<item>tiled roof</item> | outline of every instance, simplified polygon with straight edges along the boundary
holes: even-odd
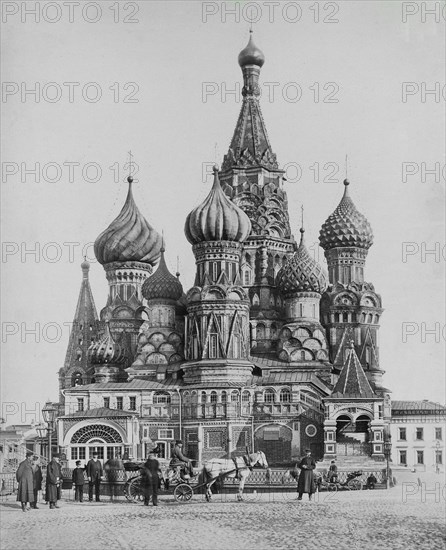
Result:
[[[428,400],[412,401],[402,401],[396,400],[391,402],[392,414],[393,414],[397,411],[402,411],[409,412],[412,414],[420,413],[421,414],[425,414],[430,411],[445,414],[446,414],[446,406]]]
[[[326,392],[329,388],[326,384],[313,373],[309,372],[273,372],[266,376],[252,376],[252,384],[262,386],[275,384],[296,383],[306,383],[313,384]]]
[[[121,417],[125,417],[134,416],[137,412],[129,412],[121,410],[105,408],[97,408],[83,411],[77,411],[73,413],[65,415],[59,418],[88,418]]]
[[[168,379],[164,381],[146,380],[140,380],[136,379],[129,382],[105,382],[73,387],[68,389],[70,392],[97,391],[126,391],[152,389],[158,390],[169,389],[174,389],[183,385],[183,382],[179,380]]]
[[[353,347],[352,347],[344,365],[338,380],[333,390],[331,397],[340,398],[373,398],[377,396],[372,389],[359,360]]]

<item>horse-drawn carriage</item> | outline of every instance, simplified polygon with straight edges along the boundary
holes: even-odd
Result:
[[[239,489],[237,497],[239,501],[243,500],[243,491],[245,483],[255,465],[265,468],[269,468],[265,454],[260,451],[245,456],[232,459],[212,459],[205,463],[198,476],[188,479],[179,467],[168,467],[163,471],[160,480],[162,490],[169,493],[173,487],[173,495],[176,502],[185,503],[190,501],[195,492],[204,492],[206,500],[210,502],[212,495],[212,486],[222,481],[226,478],[235,478],[239,480]],[[125,469],[136,474],[125,483],[124,494],[129,502],[142,502],[145,497],[145,489],[143,477],[140,472],[144,463],[126,463]]]
[[[343,490],[361,490],[363,487],[363,481],[360,479],[364,472],[358,470],[358,471],[349,472],[347,475],[346,480],[341,482],[338,475],[330,477],[329,473],[323,474],[318,475],[315,480],[316,485],[319,491],[320,490],[336,491]]]

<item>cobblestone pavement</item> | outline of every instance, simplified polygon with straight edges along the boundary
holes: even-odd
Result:
[[[187,504],[176,503],[171,496],[161,496],[159,507],[149,507],[125,502],[77,503],[62,500],[60,509],[50,510],[42,503],[39,510],[23,513],[13,498],[0,504],[1,520],[1,550],[46,550],[155,549],[169,550],[284,549],[335,549],[346,550],[415,549],[444,550],[446,546],[445,529],[445,505],[446,491],[442,483],[422,487],[413,484],[398,486],[390,490],[326,493],[318,493],[310,503],[306,494],[300,502],[296,501],[296,493],[246,493],[246,502],[238,503],[234,494],[214,495],[212,503],[206,503],[201,495],[197,495]]]

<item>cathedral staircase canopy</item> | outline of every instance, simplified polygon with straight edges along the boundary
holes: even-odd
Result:
[[[349,182],[346,178],[344,181],[344,194],[338,206],[335,210],[327,219],[321,227],[319,239],[321,247],[325,250],[329,250],[335,248],[356,247],[368,250],[373,243],[373,232],[370,224],[364,215],[358,211],[350,196],[348,190]]]
[[[129,175],[128,180],[129,186],[126,201],[120,213],[115,219],[97,238],[94,244],[94,252],[98,262],[104,265],[113,262],[126,262],[133,261],[145,263],[154,266],[159,257],[162,244],[162,238],[141,214],[133,198],[132,187],[133,178]]]
[[[219,241],[230,241],[243,242],[248,236],[251,230],[251,223],[248,217],[242,209],[237,206],[226,196],[221,187],[218,175],[218,168],[214,166],[214,181],[211,191],[204,201],[189,214],[186,220],[185,227],[185,235],[189,242],[194,245],[202,242]]]
[[[366,376],[355,351],[353,341],[350,344],[350,349],[342,370],[331,395],[330,398],[347,398],[349,399],[364,398],[368,399],[377,397],[370,384]]]

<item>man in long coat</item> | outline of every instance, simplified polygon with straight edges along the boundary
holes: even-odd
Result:
[[[95,489],[95,498],[96,502],[100,502],[100,482],[103,476],[103,472],[102,465],[98,457],[98,452],[93,452],[93,458],[89,460],[86,467],[87,475],[89,483],[89,502],[93,502],[93,486]]]
[[[62,478],[62,473],[60,463],[59,464],[60,457],[58,453],[55,453],[47,467],[46,490],[46,499],[49,503],[50,509],[59,508],[57,502],[60,498]]]
[[[38,509],[37,503],[38,499],[38,493],[42,488],[42,483],[43,477],[41,468],[39,462],[39,457],[34,455],[32,464],[33,476],[33,488],[34,498],[31,504],[31,508]]]
[[[143,483],[144,489],[144,505],[149,506],[150,496],[152,496],[152,500],[153,506],[158,506],[158,490],[160,482],[160,468],[158,460],[157,460],[155,455],[152,451],[149,456],[142,470]]]
[[[194,477],[194,474],[192,464],[192,460],[187,457],[183,454],[183,442],[180,440],[176,440],[175,446],[172,453],[172,457],[170,462],[170,466],[174,468],[180,466],[190,477]]]
[[[300,462],[297,466],[301,470],[299,476],[297,488],[298,494],[298,500],[302,500],[303,493],[309,493],[309,498],[311,501],[312,495],[315,491],[315,487],[314,476],[313,472],[316,467],[316,463],[311,454],[311,450],[307,449],[306,451],[306,455]]]
[[[16,478],[18,482],[18,486],[17,501],[21,502],[22,511],[25,512],[29,509],[29,503],[34,502],[34,486],[32,464],[32,454],[29,454],[25,460],[21,462],[16,473]]]

